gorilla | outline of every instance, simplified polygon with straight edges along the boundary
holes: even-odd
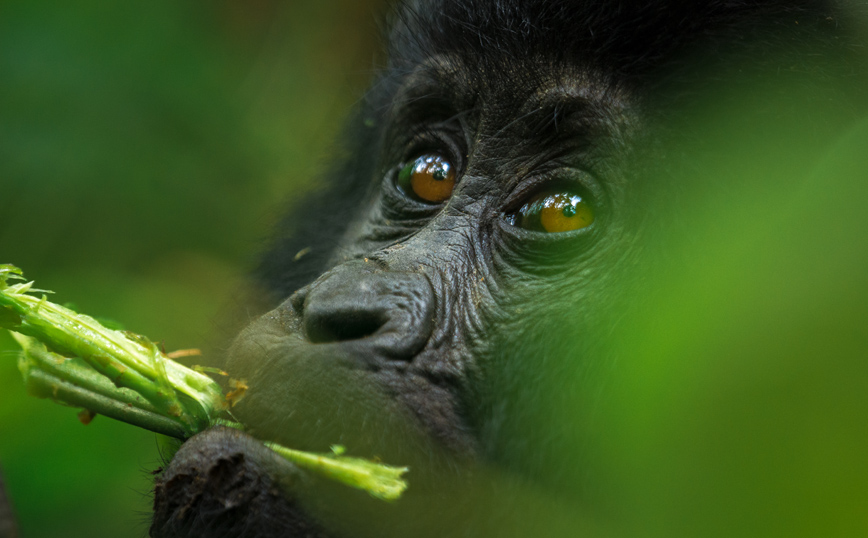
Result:
[[[754,339],[746,337],[753,309],[726,310],[770,288],[790,274],[784,253],[772,258],[771,270],[747,263],[776,248],[790,253],[790,230],[811,246],[844,253],[800,219],[825,198],[805,186],[809,172],[864,111],[862,43],[837,3],[817,0],[740,0],[619,2],[591,0],[408,0],[395,7],[388,24],[387,62],[350,118],[331,170],[313,193],[292,204],[254,276],[256,306],[217,364],[250,388],[232,412],[248,431],[214,428],[186,441],[156,478],[152,537],[560,536],[654,534],[655,502],[631,504],[631,494],[655,498],[653,484],[675,485],[679,464],[648,464],[628,448],[651,442],[660,401],[680,391],[728,387],[726,380],[705,385],[699,375],[669,376],[641,361],[645,352],[700,361],[719,347],[755,349],[775,328]],[[341,443],[353,454],[411,467],[406,497],[392,504],[314,477],[269,452],[259,439],[322,453]],[[682,494],[682,512],[660,535],[703,535],[701,519],[686,508],[709,492]],[[708,354],[673,350],[664,337],[682,329],[713,348]],[[716,429],[693,431],[714,455]],[[749,535],[722,523],[721,536]],[[771,226],[768,216],[791,208]]]

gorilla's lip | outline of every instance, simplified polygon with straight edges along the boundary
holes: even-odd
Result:
[[[430,391],[444,389],[423,378],[415,381],[422,389],[417,393],[405,390],[391,395],[380,389],[389,381],[373,378],[377,373],[362,369],[341,367],[344,358],[314,355],[307,358],[331,372],[334,377],[349,379],[354,383],[358,376],[378,391],[363,394],[375,402],[388,403],[392,408],[368,414],[359,405],[351,409],[352,399],[329,398],[311,402],[296,394],[285,394],[275,401],[270,391],[256,391],[257,377],[252,381],[250,392],[233,411],[251,433],[220,427],[212,428],[193,437],[184,443],[155,482],[153,536],[255,536],[263,538],[282,536],[309,536],[313,538],[332,538],[336,535],[318,524],[316,520],[331,521],[332,507],[346,507],[348,502],[357,505],[368,496],[346,486],[309,474],[267,448],[260,439],[275,440],[293,448],[320,451],[330,443],[346,444],[353,456],[376,458],[388,464],[409,466],[412,491],[405,493],[410,497],[427,489],[433,477],[440,476],[445,468],[454,468],[458,454],[469,455],[472,451],[466,445],[444,447],[444,439],[453,424],[446,416],[452,411],[432,409],[430,405],[446,395],[437,396]],[[300,418],[290,416],[284,421],[276,410],[287,402],[296,404],[295,412],[306,415]],[[413,405],[426,405],[427,424],[414,415]],[[280,358],[272,356],[271,360],[285,368],[295,366]],[[256,417],[264,404],[268,410],[267,418]],[[322,385],[336,389],[328,378]],[[351,431],[359,424],[365,425],[361,431]],[[266,375],[275,375],[275,371],[265,368]]]

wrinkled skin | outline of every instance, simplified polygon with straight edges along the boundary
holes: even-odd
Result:
[[[526,536],[545,522],[552,535],[591,526],[574,506],[593,507],[596,479],[587,469],[583,428],[594,420],[590,414],[558,415],[561,400],[592,404],[614,359],[603,350],[612,324],[627,310],[642,267],[658,263],[647,247],[678,223],[678,175],[659,172],[669,164],[655,149],[672,132],[659,119],[675,117],[683,95],[708,83],[698,67],[754,56],[756,44],[729,46],[740,35],[798,12],[805,28],[823,38],[822,22],[835,13],[820,2],[768,2],[752,7],[712,2],[696,8],[649,5],[640,13],[623,14],[609,2],[420,2],[404,8],[391,30],[390,60],[348,128],[345,160],[334,170],[326,188],[292,211],[257,276],[273,307],[241,331],[222,364],[232,377],[248,380],[249,394],[232,410],[250,434],[218,429],[198,435],[184,445],[157,481],[152,536],[487,536],[489,521],[499,521],[498,535]],[[305,450],[326,451],[334,442],[349,446],[353,454],[411,466],[411,488],[400,503],[390,506],[338,485],[319,481],[263,449],[250,435]],[[512,216],[535,192],[565,186],[592,201],[596,220],[584,230],[548,234],[516,226]],[[396,175],[403,164],[428,151],[447,157],[458,172],[453,195],[443,204],[421,204],[396,187]],[[771,33],[760,42],[769,49],[790,38]],[[558,465],[565,443],[576,459]],[[543,388],[566,383],[562,392],[543,392]]]

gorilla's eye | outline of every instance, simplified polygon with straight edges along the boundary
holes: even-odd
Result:
[[[446,200],[451,196],[455,183],[455,175],[452,164],[441,156],[434,154],[425,154],[404,166],[398,173],[398,186],[407,196],[422,202],[432,204],[438,204]]]
[[[550,233],[566,232],[589,227],[594,221],[594,211],[591,205],[580,196],[569,192],[545,192],[536,196],[520,208],[515,217],[514,222],[517,226],[529,230]]]

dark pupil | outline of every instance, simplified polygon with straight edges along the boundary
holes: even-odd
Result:
[[[432,174],[433,179],[437,181],[441,181],[446,179],[447,175],[446,171],[442,168],[437,168]]]
[[[575,205],[571,204],[563,208],[563,213],[564,217],[573,217],[576,213],[576,209]]]

